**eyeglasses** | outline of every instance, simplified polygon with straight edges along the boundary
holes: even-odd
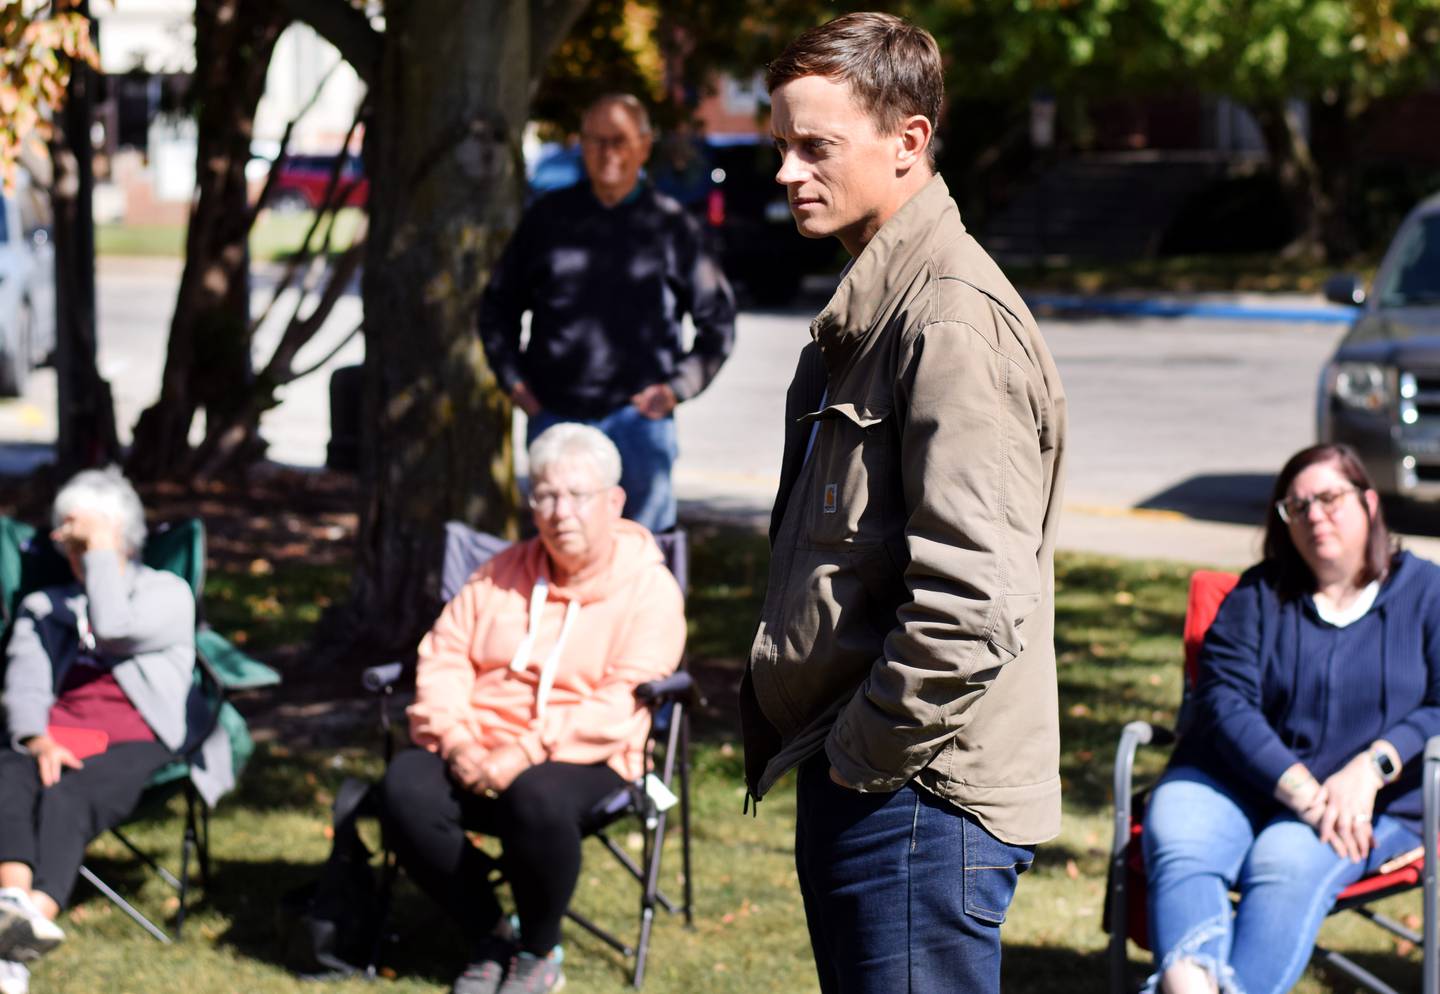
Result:
[[[585,492],[565,491],[538,491],[529,495],[528,504],[535,511],[545,515],[554,514],[563,499],[568,499],[573,510],[581,513],[590,501],[605,488]]]
[[[631,145],[631,139],[623,136],[607,137],[588,135],[581,135],[581,143],[600,152],[613,151],[622,151]]]
[[[1288,497],[1276,503],[1275,508],[1281,519],[1287,524],[1305,519],[1312,505],[1318,504],[1326,517],[1333,517],[1338,510],[1342,499],[1353,493],[1359,493],[1362,488],[1355,486],[1347,488],[1324,492],[1307,497]]]

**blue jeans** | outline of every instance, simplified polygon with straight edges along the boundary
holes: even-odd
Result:
[[[1000,930],[1020,874],[1030,867],[1034,848],[1004,843],[987,832],[971,815],[911,784],[893,793],[859,793],[836,785],[828,776],[829,763],[823,752],[801,765],[797,793],[796,864],[822,994],[998,994],[1000,987]]]
[[[1277,813],[1273,804],[1260,805],[1196,768],[1182,767],[1167,771],[1149,800],[1142,839],[1148,883],[1150,940],[1158,970],[1146,990],[1157,987],[1159,975],[1180,959],[1192,960],[1215,976],[1225,994],[1277,994],[1294,987],[1311,955],[1317,933],[1340,891],[1393,857],[1420,845],[1420,838],[1404,823],[1382,814],[1374,823],[1375,845],[1366,863],[1353,863],[1340,857],[1312,828],[1288,813]],[[1239,906],[1232,912],[1230,890],[1240,893]]]
[[[616,446],[622,459],[622,476],[620,484],[627,494],[623,515],[657,533],[673,528],[676,522],[676,504],[671,479],[671,471],[678,453],[677,434],[673,416],[657,419],[648,418],[629,404],[599,419],[569,419],[544,411],[529,419],[527,425],[527,446],[546,428],[565,421],[587,424],[600,429]]]

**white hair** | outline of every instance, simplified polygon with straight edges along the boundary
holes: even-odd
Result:
[[[126,546],[126,554],[133,559],[139,557],[147,534],[143,506],[134,488],[118,467],[112,466],[104,469],[84,470],[73,476],[61,489],[53,502],[51,515],[53,527],[59,527],[69,515],[78,511],[86,511],[104,515],[118,526]]]
[[[598,483],[606,487],[619,485],[622,466],[619,451],[611,440],[597,428],[580,423],[564,422],[552,426],[541,433],[529,447],[529,473],[532,481],[543,474],[553,465],[578,459],[588,461],[596,473]]]

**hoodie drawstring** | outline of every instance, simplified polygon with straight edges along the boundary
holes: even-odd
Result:
[[[537,693],[536,710],[538,719],[543,719],[563,648],[574,621],[580,610],[578,600],[568,600],[559,633],[551,650],[541,665]],[[531,593],[528,629],[517,648],[508,668],[515,673],[521,673],[528,668],[548,594],[548,582],[543,576],[536,580]]]

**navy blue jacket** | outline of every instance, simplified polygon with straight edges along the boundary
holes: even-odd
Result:
[[[680,205],[643,182],[625,200],[607,209],[595,198],[587,181],[543,196],[528,209],[490,278],[480,309],[478,331],[488,359],[504,391],[524,380],[546,411],[567,418],[597,419],[625,406],[637,391],[660,382],[669,384],[680,401],[689,400],[707,386],[727,357],[733,343],[735,306],[732,292],[696,222]],[[694,343],[687,351],[682,339],[682,320],[689,312],[695,325]],[[521,349],[521,317],[527,309],[532,314],[528,342]]]
[[[1203,644],[1192,718],[1171,765],[1196,765],[1260,801],[1270,800],[1282,772],[1299,760],[1322,782],[1379,737],[1394,744],[1404,765],[1401,778],[1378,794],[1375,809],[1419,826],[1421,757],[1426,739],[1440,732],[1440,567],[1404,552],[1397,555],[1370,611],[1349,626],[1340,629],[1320,620],[1309,594],[1285,602],[1277,596],[1271,567],[1266,562],[1249,569],[1224,602]]]

